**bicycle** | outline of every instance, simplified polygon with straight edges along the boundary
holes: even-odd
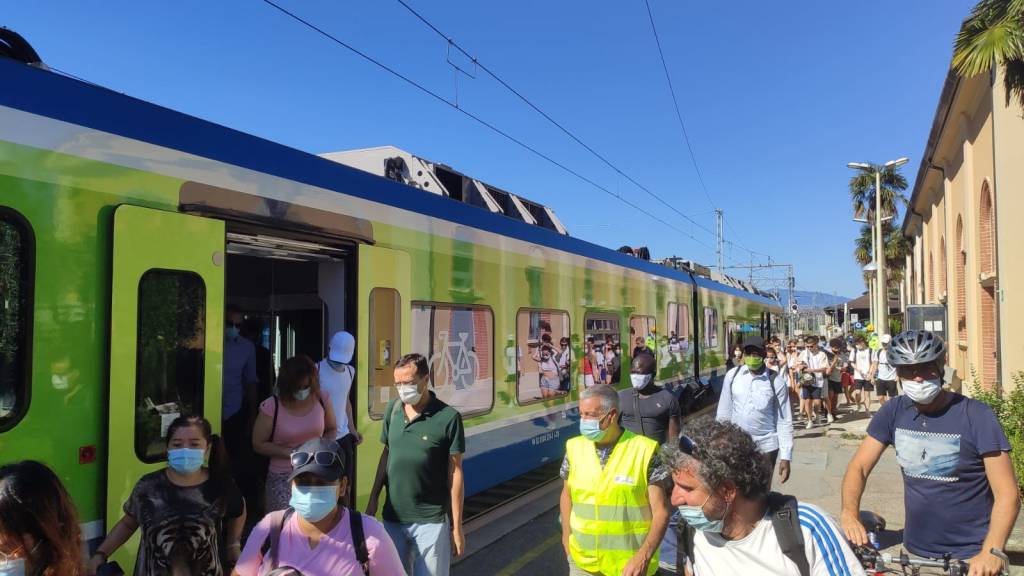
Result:
[[[851,547],[864,568],[868,576],[893,573],[908,574],[912,576],[919,576],[922,567],[939,568],[950,576],[965,576],[969,574],[970,566],[968,562],[952,558],[947,552],[941,560],[912,557],[902,550],[898,555],[880,552],[877,548],[878,544],[877,533],[885,529],[885,520],[879,516],[870,512],[861,512],[860,519],[868,533],[870,545],[856,546],[851,543]],[[1009,576],[1009,558],[1001,551],[994,549],[990,552],[1003,561],[1002,576]]]

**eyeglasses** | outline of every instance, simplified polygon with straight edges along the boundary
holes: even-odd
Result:
[[[692,456],[695,449],[696,445],[692,439],[686,435],[681,434],[679,438],[678,448],[681,453]]]
[[[341,456],[337,453],[333,451],[326,451],[308,452],[298,451],[292,453],[290,458],[293,469],[308,465],[310,462],[314,462],[318,465],[326,467],[331,467],[337,462],[338,466],[343,466],[343,462]]]

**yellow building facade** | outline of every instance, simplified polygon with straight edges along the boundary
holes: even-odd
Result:
[[[1001,70],[964,79],[951,72],[947,77],[918,172],[902,231],[912,244],[901,288],[904,304],[945,304],[949,351],[948,362],[955,371],[954,388],[974,379],[986,387],[1000,386],[1007,391],[1013,386],[1012,374],[1024,370],[1024,331],[1018,325],[1024,321],[1024,112],[1016,102],[1007,103]]]

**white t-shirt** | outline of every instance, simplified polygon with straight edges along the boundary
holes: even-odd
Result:
[[[354,375],[354,368],[346,364],[340,372],[331,367],[325,358],[319,365],[319,379],[321,389],[329,392],[337,424],[337,431],[336,438],[340,439],[349,434],[349,423],[346,409]]]
[[[876,377],[881,380],[894,381],[897,379],[896,369],[888,362],[887,352],[884,348],[877,353],[878,367]]]
[[[766,516],[755,527],[753,531],[741,540],[727,541],[719,533],[696,532],[694,538],[694,576],[728,576],[747,575],[770,576],[801,576],[798,567],[783,554],[770,518]],[[862,576],[866,573],[850,548],[835,521],[818,507],[800,502],[798,506],[798,514],[803,534],[805,553],[812,576],[830,576],[839,575]]]
[[[807,369],[817,369],[826,368],[829,364],[827,356],[820,348],[815,355],[808,349],[801,353],[799,357],[799,361],[804,363]],[[824,387],[825,373],[814,373],[815,379],[815,387],[820,388]]]
[[[854,378],[857,380],[867,380],[870,370],[870,366],[873,359],[873,354],[870,349],[866,348],[862,350],[854,348],[851,352],[851,361],[854,366]]]

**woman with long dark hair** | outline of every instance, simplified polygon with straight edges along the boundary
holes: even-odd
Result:
[[[198,576],[220,576],[224,575],[223,561],[234,563],[240,554],[240,539],[245,520],[245,503],[228,470],[224,446],[220,437],[212,433],[210,423],[202,416],[180,416],[171,423],[167,431],[168,464],[166,468],[143,476],[137,483],[124,507],[125,514],[110,532],[89,561],[88,574],[92,576],[103,563],[141,527],[142,536],[134,573],[138,576],[153,576],[169,574],[188,574]],[[227,546],[222,543],[221,533],[226,533]]]
[[[0,467],[0,573],[42,576],[80,576],[83,572],[81,553],[81,534],[77,513],[69,495],[56,475],[47,466],[35,461],[24,461]]]

